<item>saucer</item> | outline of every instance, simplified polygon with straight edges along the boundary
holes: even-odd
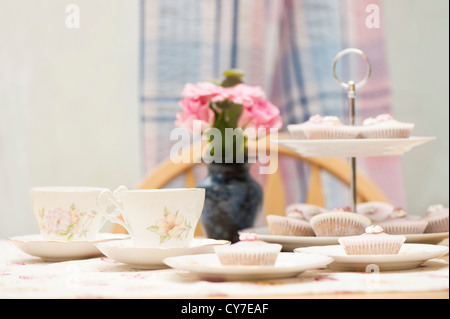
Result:
[[[204,239],[194,238],[190,246],[182,248],[157,248],[139,247],[133,246],[131,239],[127,240],[113,241],[96,244],[97,248],[106,256],[112,259],[126,264],[133,268],[142,269],[156,269],[167,268],[167,265],[162,262],[164,258],[183,255],[190,255],[211,253],[214,252],[214,246],[219,245],[229,245],[231,242],[224,240]]]
[[[293,251],[302,254],[304,253],[319,254],[328,256],[333,258],[334,260],[329,266],[330,269],[349,271],[366,271],[368,266],[376,267],[380,270],[403,270],[416,268],[429,259],[442,257],[449,252],[449,248],[445,246],[422,244],[404,244],[398,254],[392,255],[346,255],[343,248],[339,245],[323,246],[316,246],[304,248],[298,248]]]
[[[102,253],[96,248],[95,244],[112,240],[122,240],[130,237],[128,234],[99,233],[97,239],[91,240],[63,241],[51,240],[44,240],[40,234],[20,236],[15,236],[8,239],[21,250],[26,253],[33,256],[38,257],[46,261],[62,261],[91,258],[102,256]]]
[[[163,262],[171,267],[176,269],[189,271],[201,279],[212,281],[226,281],[257,280],[272,279],[289,278],[297,276],[307,270],[325,267],[334,260],[325,255],[307,254],[280,253],[274,266],[241,265],[231,266],[233,265],[222,266],[216,254],[206,254],[191,256],[182,256],[166,258]]]

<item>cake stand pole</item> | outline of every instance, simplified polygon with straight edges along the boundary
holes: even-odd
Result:
[[[351,199],[351,207],[353,212],[356,212],[357,199],[356,180],[356,157],[350,157],[351,165],[351,177],[350,181]],[[356,96],[355,92],[356,86],[353,80],[348,83],[349,113],[350,125],[355,125],[355,96]]]
[[[350,48],[342,51],[338,53],[333,62],[333,76],[340,85],[348,90],[349,108],[349,124],[353,126],[355,123],[355,110],[356,88],[358,88],[365,84],[368,80],[371,74],[371,64],[368,58],[363,51],[354,48]],[[336,74],[336,64],[341,58],[348,54],[356,54],[362,56],[366,62],[368,66],[366,74],[364,78],[359,82],[350,81],[346,82],[341,81]],[[350,183],[351,201],[351,208],[353,212],[356,212],[357,199],[356,170],[356,160],[355,156],[350,158],[351,164],[351,173]]]

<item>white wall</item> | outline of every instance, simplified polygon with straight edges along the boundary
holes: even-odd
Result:
[[[88,185],[114,188],[122,183],[134,187],[139,182],[141,173],[138,96],[139,60],[139,2],[135,0],[0,0],[0,238],[38,232],[29,201],[28,190],[31,186],[48,185]],[[71,3],[78,4],[80,11],[80,29],[67,29],[65,22],[67,15],[66,6]]]
[[[139,64],[139,0],[0,0],[0,238],[38,232],[30,207],[27,189],[39,185],[89,185],[113,188],[121,184],[133,187],[140,181],[141,173],[138,90]],[[403,120],[416,122],[415,134],[437,136],[438,140],[404,155],[404,175],[409,209],[419,214],[430,204],[441,202],[448,205],[449,181],[449,167],[448,30],[448,0],[384,0],[383,5],[382,27],[386,28],[396,116]],[[66,5],[76,3],[80,9],[80,29],[66,29]]]
[[[415,123],[414,135],[421,136],[437,136],[437,141],[419,147],[403,156],[404,180],[406,191],[408,210],[412,213],[422,215],[429,204],[440,203],[448,206],[449,202],[449,27],[449,0],[383,0],[383,18],[385,30],[392,83],[394,111],[397,118]]]

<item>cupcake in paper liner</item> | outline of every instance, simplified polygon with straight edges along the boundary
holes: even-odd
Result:
[[[297,212],[291,212],[287,216],[271,215],[267,215],[266,217],[269,228],[269,232],[271,235],[294,236],[315,236],[314,232],[311,226],[301,213]]]
[[[325,213],[317,215],[310,219],[310,223],[317,237],[332,237],[347,236],[358,235],[364,233],[365,228],[371,225],[371,220],[364,216],[353,212],[349,212],[344,209],[335,209],[335,210]]]
[[[303,133],[307,139],[313,140],[322,139],[356,139],[359,135],[359,129],[355,127],[351,126],[343,125],[337,117],[333,116],[325,116],[319,122],[303,127]]]
[[[342,237],[338,239],[339,243],[347,255],[389,255],[398,254],[407,237],[400,235],[392,235],[386,234],[381,226],[375,225],[371,225],[366,228],[364,234],[356,236]]]
[[[360,131],[359,136],[362,138],[371,139],[394,138],[409,138],[412,131],[415,125],[412,123],[406,123],[398,121],[388,114],[382,114],[374,118],[367,118],[360,127]]]
[[[308,127],[317,125],[322,123],[323,121],[323,117],[319,115],[315,115],[310,117],[308,121],[298,124],[293,124],[287,125],[287,128],[289,132],[292,139],[307,139],[307,138],[304,132],[304,129]]]
[[[287,215],[291,213],[299,213],[308,221],[314,216],[319,214],[328,212],[328,210],[322,207],[315,205],[303,203],[295,203],[286,207],[285,212],[286,216]]]
[[[427,221],[428,223],[424,233],[434,233],[449,232],[449,208],[439,204],[437,205],[432,205],[428,208],[426,213],[422,219]]]
[[[393,211],[395,207],[389,203],[379,202],[366,202],[357,205],[356,207],[357,213],[365,216],[369,218],[373,222],[379,222],[384,220],[388,218]]]
[[[222,265],[244,265],[273,266],[282,248],[283,245],[266,243],[257,239],[257,235],[249,233],[244,233],[239,236],[240,241],[234,244],[227,246],[223,245],[214,247],[216,253]]]
[[[390,214],[389,218],[379,223],[378,224],[383,228],[386,233],[391,234],[423,234],[428,224],[427,220],[421,219],[416,219],[410,218],[405,210],[401,208],[395,208],[391,214]]]

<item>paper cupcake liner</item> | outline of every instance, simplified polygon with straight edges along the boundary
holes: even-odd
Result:
[[[438,216],[433,218],[425,219],[429,222],[425,230],[425,233],[434,233],[449,232],[449,217],[448,215],[446,216]]]
[[[289,132],[292,139],[306,139],[306,136],[303,131],[304,125],[300,124],[290,124],[292,125],[288,125],[287,128]]]
[[[359,130],[355,127],[347,126],[323,126],[317,125],[319,126],[314,126],[304,127],[303,131],[307,139],[353,139],[357,138],[359,134]]]
[[[281,216],[273,215],[269,215],[266,217],[269,228],[269,233],[272,235],[295,236],[315,236],[314,232],[309,222],[292,218]]]
[[[368,127],[360,127],[360,131],[359,136],[361,138],[371,139],[392,138],[409,138],[411,134],[412,129],[414,128],[414,124],[407,124],[403,123],[398,125],[392,124],[394,125],[375,125]]]
[[[310,221],[310,223],[314,231],[316,236],[321,237],[330,237],[345,236],[360,235],[365,232],[365,228],[371,224],[370,219],[362,215],[356,213],[346,212],[328,212],[330,213],[325,213],[314,216]]]
[[[424,220],[416,220],[418,221],[410,220],[406,220],[402,222],[397,221],[393,222],[386,221],[378,224],[384,229],[385,233],[393,235],[404,234],[423,234],[428,224],[428,222]]]
[[[367,235],[369,236],[355,236],[355,238],[347,237],[337,239],[347,255],[377,255],[398,254],[402,246],[406,239],[405,236]]]
[[[280,244],[270,244],[262,242],[252,242],[250,245],[246,242],[239,242],[229,246],[218,246],[214,247],[216,253],[222,265],[274,265],[282,247]]]

